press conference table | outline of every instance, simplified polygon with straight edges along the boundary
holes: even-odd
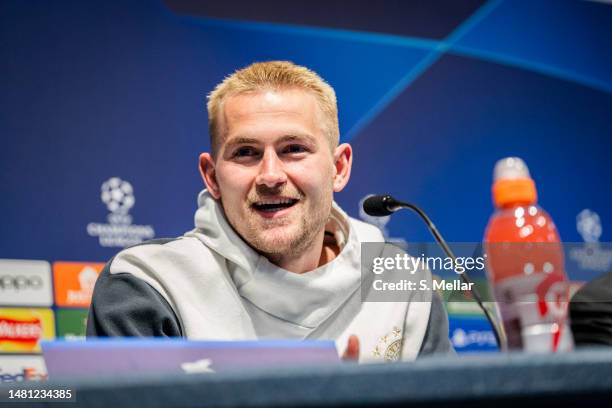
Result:
[[[158,407],[238,406],[257,407],[301,406],[409,406],[446,407],[471,406],[493,407],[562,406],[593,407],[612,406],[612,349],[592,349],[557,355],[511,354],[487,354],[424,358],[411,363],[376,365],[361,365],[346,363],[332,366],[306,367],[277,370],[246,370],[242,372],[174,376],[158,375],[136,378],[121,377],[91,380],[87,379],[56,382],[62,385],[69,385],[76,388],[77,402],[56,405],[67,407],[110,407],[114,408],[139,406]],[[30,406],[50,407],[56,404],[41,402]],[[52,386],[52,381],[45,384],[47,388]],[[11,403],[12,407],[22,406]]]

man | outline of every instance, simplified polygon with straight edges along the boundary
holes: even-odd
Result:
[[[361,277],[361,242],[383,242],[381,232],[374,227],[348,217],[333,201],[333,193],[341,191],[349,180],[353,158],[350,144],[340,144],[336,98],[333,89],[311,70],[283,60],[253,64],[227,77],[209,96],[208,109],[211,152],[200,155],[200,169],[206,188],[198,197],[199,208],[195,215],[195,229],[176,239],[152,241],[124,250],[109,262],[96,283],[87,329],[88,336],[183,336],[190,339],[232,340],[266,338],[335,339],[340,353],[360,361],[409,360],[420,354],[452,350],[448,338],[447,318],[438,296],[401,302],[362,302],[360,287]]]

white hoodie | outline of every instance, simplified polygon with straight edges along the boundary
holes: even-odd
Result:
[[[113,335],[181,335],[189,339],[210,340],[242,340],[264,338],[310,339],[335,339],[339,355],[343,355],[349,335],[357,335],[360,341],[360,362],[370,362],[413,359],[425,348],[437,351],[449,351],[446,315],[441,311],[437,311],[436,327],[430,327],[431,295],[423,292],[409,292],[404,302],[362,302],[361,278],[368,275],[369,262],[362,271],[361,242],[383,242],[383,236],[377,228],[349,217],[334,203],[326,230],[333,233],[341,251],[335,259],[311,272],[296,274],[277,267],[247,245],[228,223],[220,205],[204,190],[198,197],[199,208],[195,215],[195,229],[174,240],[155,241],[126,249],[111,260],[96,284],[88,325],[88,336]],[[423,344],[426,331],[443,331],[428,334],[429,342],[440,343],[427,346]],[[151,321],[145,321],[137,316],[149,315]],[[432,303],[440,308],[439,300]],[[390,247],[381,245],[388,252]]]

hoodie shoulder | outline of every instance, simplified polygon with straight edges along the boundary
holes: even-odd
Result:
[[[177,286],[179,290],[188,289],[191,282],[201,273],[202,265],[207,265],[212,269],[217,270],[220,260],[204,245],[195,237],[180,237],[175,239],[154,240],[130,247],[120,252],[109,262],[108,271],[109,275],[128,274],[147,283],[163,296],[171,306],[175,307],[175,302],[171,293]]]
[[[111,336],[132,337],[177,337],[184,336],[180,321],[172,308],[168,303],[152,286],[128,273],[110,274],[111,261],[106,266],[96,282],[88,315],[87,326],[87,337],[102,337]]]
[[[375,226],[356,219],[348,216],[351,227],[354,228],[359,241],[362,242],[384,242],[385,239],[380,229]]]
[[[187,260],[195,260],[197,261],[210,256],[210,250],[200,243],[196,238],[192,237],[183,236],[176,238],[151,240],[127,248],[119,252],[109,263],[109,274],[122,273],[132,273],[133,270],[157,270],[167,268],[174,269],[175,265],[184,263]]]

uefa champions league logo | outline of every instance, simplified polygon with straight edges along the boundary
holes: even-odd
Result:
[[[130,183],[117,177],[113,177],[102,184],[101,189],[101,199],[106,205],[108,210],[113,213],[118,213],[125,214],[134,206],[135,200],[133,193],[133,188]]]
[[[134,189],[131,183],[118,177],[112,177],[103,182],[100,188],[100,199],[110,213],[107,216],[108,224],[94,223],[87,224],[87,231],[90,236],[98,237],[100,245],[106,247],[124,247],[137,244],[144,240],[153,238],[155,234],[153,227],[149,225],[132,225],[132,216],[128,213],[134,206],[136,202],[134,193]]]
[[[102,201],[110,212],[108,219],[111,224],[130,224],[132,220],[131,216],[128,213],[135,203],[135,198],[132,185],[127,181],[125,181],[117,177],[113,177],[103,183],[101,187],[101,199]]]
[[[577,224],[577,230],[582,237],[584,241],[588,243],[592,243],[599,242],[602,232],[601,220],[598,214],[588,209],[584,209],[578,214],[576,218]]]
[[[579,265],[581,269],[603,272],[609,271],[612,265],[612,251],[609,250],[609,243],[600,243],[600,238],[603,232],[600,216],[595,212],[589,209],[584,209],[576,216],[576,229],[583,239],[584,243],[582,247],[572,247],[569,253],[569,257]]]

